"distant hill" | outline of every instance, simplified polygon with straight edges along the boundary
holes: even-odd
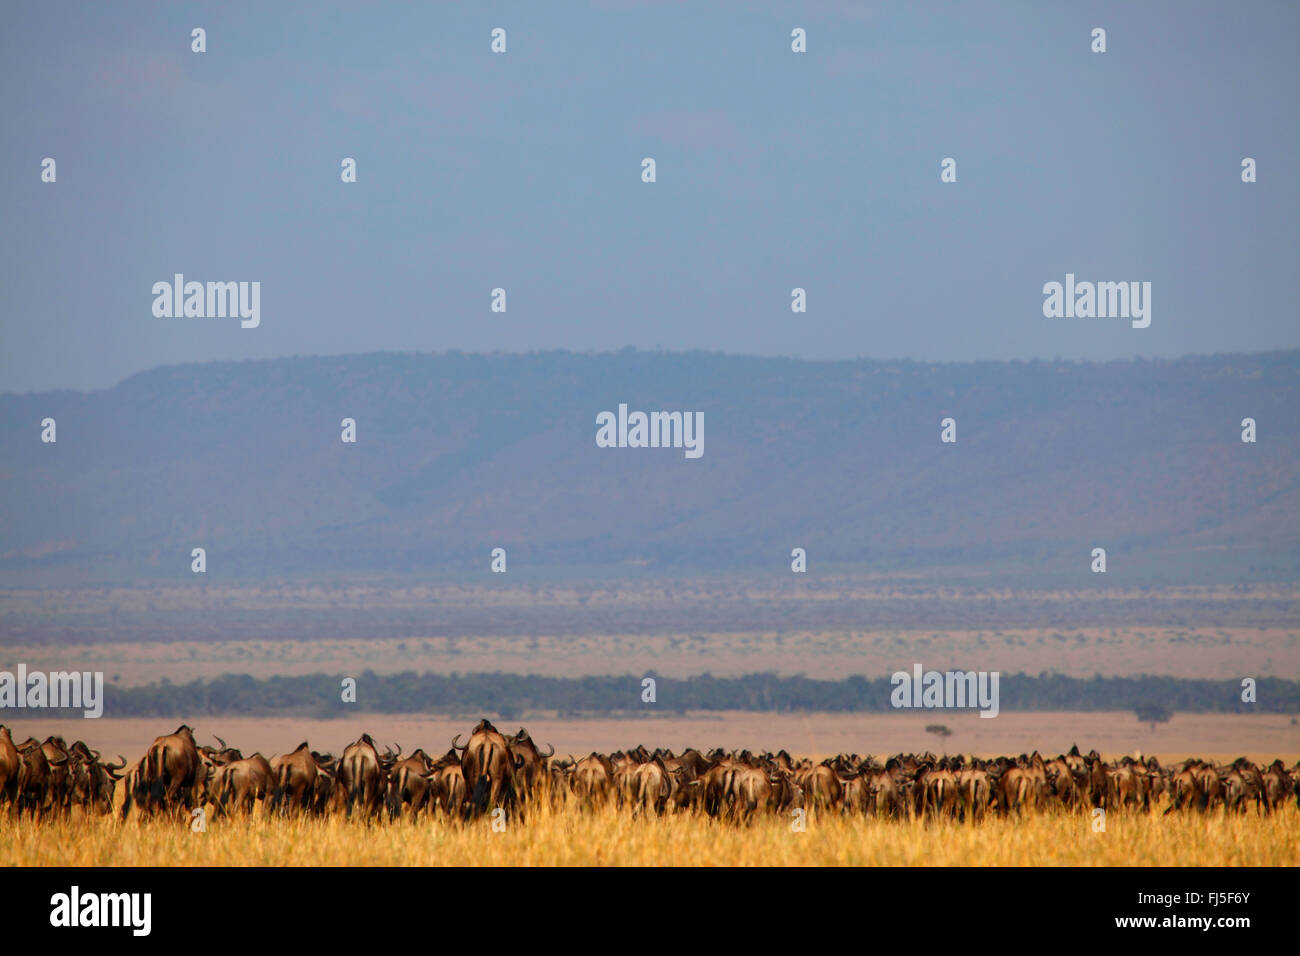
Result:
[[[936,365],[902,361],[826,362],[627,350],[611,354],[378,354],[183,365],[140,373],[107,390],[0,396],[0,569],[28,582],[98,574],[134,578],[188,578],[191,547],[206,547],[210,574],[264,577],[358,570],[404,573],[429,569],[486,571],[490,548],[506,547],[510,570],[619,564],[675,572],[765,569],[788,574],[791,547],[807,548],[809,568],[847,566],[881,572],[1012,574],[1046,583],[1086,577],[1091,548],[1107,547],[1111,581],[1241,581],[1300,578],[1300,351],[1092,364],[1041,361]],[[679,449],[599,449],[595,416],[622,403],[632,409],[704,412],[704,455],[692,461]],[[956,419],[958,443],[940,443],[940,420]],[[40,442],[40,421],[57,419],[57,444]],[[1242,444],[1240,421],[1257,420],[1259,442]],[[339,441],[344,417],[357,420],[357,444]]]

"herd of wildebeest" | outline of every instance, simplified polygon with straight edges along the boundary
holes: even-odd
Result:
[[[14,743],[10,730],[0,724],[0,801],[8,802],[10,815],[70,817],[75,806],[85,814],[189,817],[196,808],[210,805],[216,815],[253,814],[259,803],[266,815],[360,815],[368,819],[435,816],[464,821],[499,807],[521,819],[539,801],[590,807],[612,803],[639,814],[687,811],[744,822],[760,812],[785,812],[796,808],[891,817],[944,816],[976,821],[987,814],[1099,808],[1148,812],[1167,795],[1166,813],[1185,810],[1268,813],[1300,797],[1300,762],[1288,769],[1280,759],[1262,768],[1243,757],[1225,766],[1193,758],[1167,768],[1152,757],[1125,757],[1109,764],[1095,752],[1071,751],[1050,759],[1038,753],[988,759],[901,753],[884,760],[845,753],[817,762],[780,753],[646,750],[642,745],[628,751],[562,758],[540,750],[525,730],[505,736],[486,719],[476,725],[463,745],[458,734],[445,754],[433,757],[420,748],[403,756],[400,746],[382,748],[366,733],[337,756],[313,751],[305,741],[291,752],[268,759],[257,752],[247,757],[215,736],[216,745],[199,745],[189,725],[158,738],[136,762],[108,762],[81,740],[70,746],[59,736]],[[115,797],[119,781],[125,792],[119,809]]]

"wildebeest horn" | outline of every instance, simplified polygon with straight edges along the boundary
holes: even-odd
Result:
[[[466,749],[466,746],[463,746],[458,743],[460,735],[461,734],[457,734],[453,739],[452,744],[453,749],[458,750],[462,750]]]
[[[125,757],[119,754],[119,759],[120,763],[116,764],[108,763],[103,764],[103,767],[107,770],[111,771],[115,770],[119,770],[125,767],[127,761],[126,761]]]
[[[548,758],[552,757],[555,753],[555,749],[552,743],[547,745],[551,748],[550,749],[549,753],[541,753],[539,750],[539,755],[543,758]]]
[[[226,743],[223,739],[218,736],[214,734],[214,739],[216,739],[219,744],[221,749],[224,750],[228,749]]]

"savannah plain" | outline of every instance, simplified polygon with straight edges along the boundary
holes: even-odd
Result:
[[[801,833],[786,816],[766,813],[744,825],[688,811],[634,817],[630,810],[609,806],[590,810],[565,801],[531,803],[523,820],[511,817],[500,832],[485,818],[465,824],[440,813],[371,824],[339,817],[296,819],[270,816],[260,804],[250,819],[208,815],[206,829],[196,833],[185,819],[120,821],[117,815],[36,822],[0,814],[0,865],[179,866],[557,865],[850,866],[1300,866],[1300,811],[1293,796],[1273,814],[1186,811],[1164,815],[1165,797],[1150,812],[1114,811],[1098,833],[1087,813],[1056,810],[1001,817],[993,813],[978,822],[912,819],[890,820],[831,811],[809,814]],[[925,732],[926,716],[720,713],[658,719],[558,720],[537,715],[524,721],[531,735],[561,756],[647,745],[778,749],[819,757],[843,750],[883,754],[896,750],[1013,754],[1037,746],[1051,756],[1077,742],[1085,751],[1095,745],[1109,761],[1135,751],[1157,755],[1166,766],[1194,753],[1223,763],[1243,754],[1261,764],[1280,756],[1290,767],[1300,756],[1295,727],[1288,716],[1177,715],[1167,724],[1137,728],[1132,714],[1006,713],[991,721],[967,714],[946,718],[953,735],[942,742]],[[197,739],[211,744],[215,733],[247,754],[287,752],[303,739],[336,754],[367,729],[381,745],[441,752],[472,726],[469,720],[421,715],[370,715],[353,720],[265,719],[234,716],[193,718]],[[104,753],[138,755],[156,735],[173,729],[155,720],[106,718],[95,721],[23,721],[16,733],[84,735]]]
[[[571,677],[599,674],[734,675],[763,672],[831,679],[853,674],[879,677],[921,661],[926,668],[996,670],[1005,673],[1123,676],[1143,674],[1214,679],[1245,675],[1300,679],[1300,588],[1280,585],[1051,591],[980,586],[936,588],[902,577],[829,576],[808,582],[781,579],[551,582],[542,581],[489,585],[470,583],[293,582],[282,584],[163,584],[153,587],[11,588],[0,592],[0,667],[103,669],[109,682],[132,687],[166,678],[176,684],[235,672],[261,678],[319,673],[498,672]]]
[[[1047,592],[976,587],[937,589],[906,580],[828,579],[812,583],[758,580],[728,585],[606,582],[572,586],[528,581],[503,586],[310,583],[7,590],[0,595],[0,668],[103,670],[107,681],[126,688],[163,680],[178,684],[235,673],[260,677],[315,674],[500,672],[565,677],[654,673],[673,676],[773,673],[823,678],[878,677],[913,665],[1091,677],[1147,674],[1221,680],[1245,674],[1300,679],[1300,593],[1288,586]],[[347,820],[212,819],[201,834],[181,822],[74,818],[69,822],[0,819],[0,865],[700,864],[705,865],[1300,865],[1300,814],[1293,801],[1275,814],[1113,813],[1099,834],[1086,815],[1055,812],[970,823],[883,820],[826,813],[810,817],[805,833],[792,832],[789,820],[762,815],[745,827],[684,813],[634,820],[626,810],[540,806],[496,833],[485,820],[466,825],[439,817],[371,826]],[[134,761],[156,736],[189,722],[202,744],[218,736],[247,753],[285,753],[307,739],[315,749],[338,753],[365,730],[381,745],[441,754],[482,715],[511,732],[520,725],[561,756],[645,746],[778,750],[819,758],[843,751],[884,755],[905,751],[992,756],[1096,748],[1109,761],[1128,754],[1156,755],[1165,765],[1193,756],[1224,762],[1236,759],[1300,761],[1300,729],[1293,714],[1176,713],[1167,723],[1141,724],[1132,712],[1013,712],[982,720],[975,712],[840,713],[662,712],[647,708],[579,718],[528,710],[506,719],[492,713],[361,714],[335,720],[304,716],[180,713],[163,718],[68,719],[3,713],[16,738],[57,734]],[[940,722],[948,736],[926,731]]]

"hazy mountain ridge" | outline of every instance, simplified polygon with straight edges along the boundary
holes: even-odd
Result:
[[[378,354],[171,366],[134,375],[109,390],[0,396],[0,464],[7,506],[0,527],[0,567],[114,570],[151,577],[189,577],[190,548],[206,547],[210,576],[446,566],[486,569],[491,547],[507,547],[511,568],[643,561],[660,568],[788,568],[791,547],[806,547],[811,567],[841,563],[883,570],[1015,566],[1046,575],[1086,568],[1091,547],[1107,546],[1113,572],[1149,574],[1157,563],[1240,580],[1299,574],[1300,351],[1095,364],[1040,362],[936,364],[895,361],[825,362],[626,350],[607,354]],[[703,458],[688,460],[681,449],[598,449],[595,416],[623,402],[633,410],[702,411],[705,419]],[[1242,444],[1240,421],[1249,415],[1259,423],[1259,443]],[[956,418],[958,443],[940,443],[940,419]],[[58,420],[58,444],[40,443],[40,421]],[[357,419],[358,444],[340,442],[340,420]]]

